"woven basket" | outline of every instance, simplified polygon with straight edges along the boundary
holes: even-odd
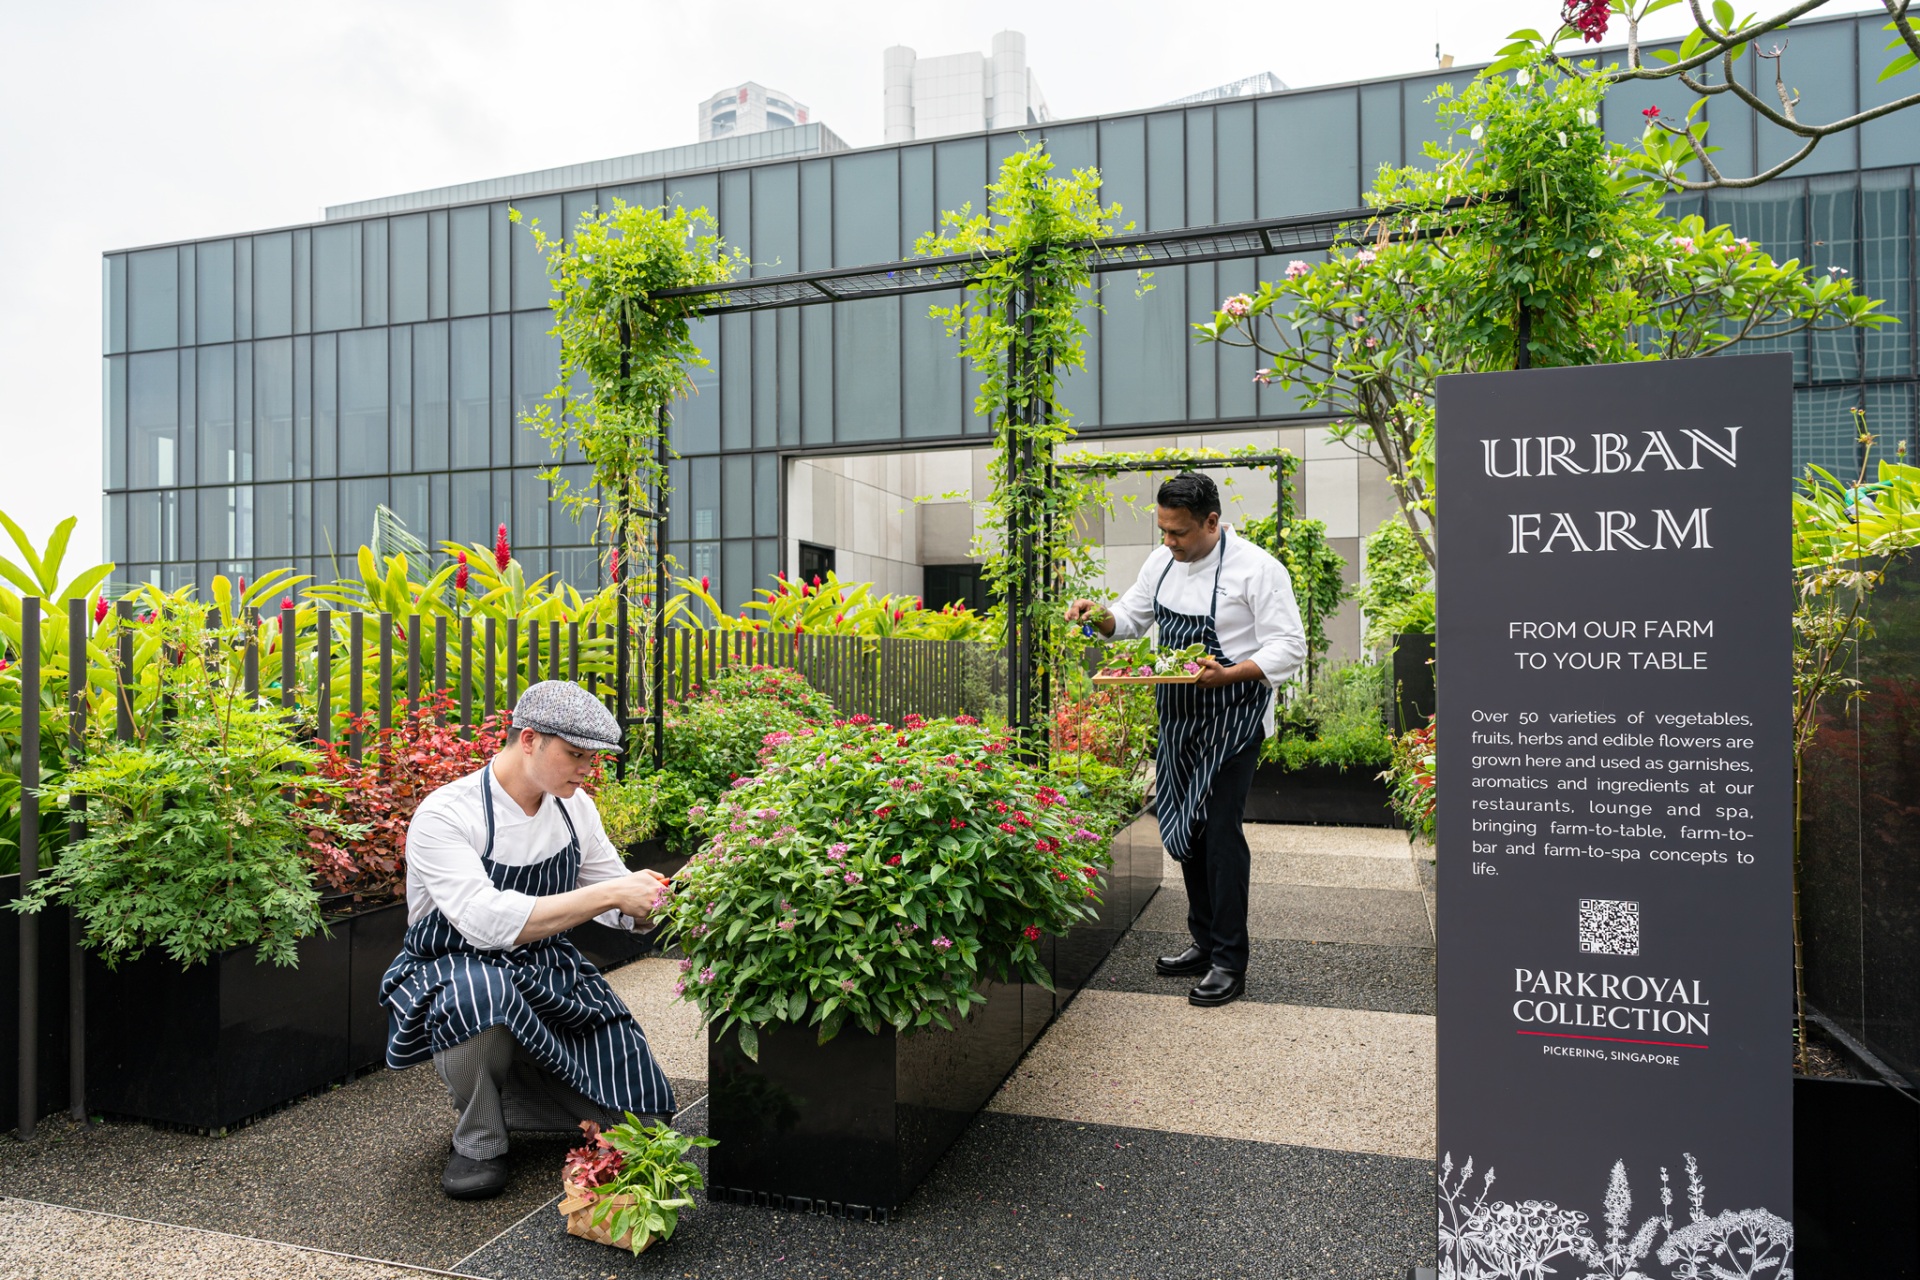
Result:
[[[637,1253],[643,1252],[657,1241],[651,1234],[643,1238],[636,1249],[633,1244],[631,1231],[617,1239],[611,1238],[606,1226],[593,1223],[594,1211],[602,1202],[587,1189],[563,1178],[563,1198],[558,1207],[561,1214],[566,1217],[568,1233],[588,1240]],[[614,1207],[626,1207],[635,1203],[636,1198],[628,1194],[606,1198]]]

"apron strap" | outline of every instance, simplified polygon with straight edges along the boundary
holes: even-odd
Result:
[[[1208,619],[1211,625],[1216,619],[1220,580],[1225,558],[1228,531],[1223,528],[1218,546],[1219,557],[1216,563],[1216,572],[1210,602]]]
[[[483,767],[483,808],[486,826],[486,844],[481,854],[483,862],[490,862],[495,840],[495,815],[492,797],[491,764],[490,759]]]

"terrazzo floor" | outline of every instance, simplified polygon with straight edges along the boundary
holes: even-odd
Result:
[[[441,1198],[436,1182],[454,1117],[431,1067],[376,1073],[218,1139],[120,1123],[83,1129],[53,1120],[32,1143],[0,1142],[0,1276],[258,1277],[262,1280],[375,1280],[434,1273],[496,1278],[707,1277],[1125,1277],[1136,1280],[1248,1277],[1404,1280],[1410,1263],[1432,1265],[1433,1019],[1430,853],[1388,830],[1249,826],[1255,860],[1250,918],[1253,948],[1246,998],[1219,1010],[1193,1009],[1183,997],[1190,980],[1154,976],[1151,958],[1183,947],[1186,904],[1174,863],[1145,913],[905,1207],[884,1224],[703,1202],[669,1244],[636,1257],[566,1236],[554,1193],[563,1137],[516,1138],[513,1184],[498,1201],[459,1205]],[[647,958],[610,975],[644,1026],[681,1099],[680,1128],[704,1131],[705,1043],[692,1008],[671,998],[672,962]]]

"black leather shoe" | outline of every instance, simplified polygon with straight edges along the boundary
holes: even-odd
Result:
[[[1209,969],[1205,978],[1189,992],[1190,1005],[1205,1007],[1224,1005],[1240,997],[1244,990],[1244,975],[1214,967]]]
[[[1163,956],[1156,959],[1155,966],[1156,973],[1165,976],[1181,976],[1203,973],[1209,968],[1209,956],[1198,947],[1191,945],[1177,956]]]
[[[506,1187],[509,1179],[507,1158],[503,1156],[481,1160],[471,1159],[455,1151],[449,1157],[442,1179],[443,1192],[449,1197],[458,1200],[481,1200],[498,1196]]]

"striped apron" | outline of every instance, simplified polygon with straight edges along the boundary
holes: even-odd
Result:
[[[645,1035],[605,979],[563,932],[505,951],[477,949],[469,943],[436,907],[408,928],[401,951],[385,973],[380,997],[391,1013],[386,1063],[395,1070],[422,1062],[496,1025],[505,1025],[534,1061],[593,1101],[613,1111],[670,1116],[676,1107],[671,1086],[651,1053]],[[519,866],[497,864],[491,858],[496,830],[490,764],[481,786],[488,834],[482,861],[496,889],[543,897],[575,889],[582,857],[577,833],[562,801],[554,797],[569,832],[568,846],[542,862]]]
[[[1263,736],[1270,686],[1263,681],[1245,681],[1217,688],[1203,688],[1196,684],[1163,684],[1154,688],[1160,733],[1156,754],[1156,812],[1163,845],[1174,860],[1184,862],[1189,855],[1193,832],[1205,823],[1212,784],[1221,764]],[[1159,592],[1174,562],[1170,561],[1155,586],[1154,609],[1161,647],[1177,649],[1198,643],[1224,665],[1231,665],[1221,649],[1215,623],[1221,570],[1227,551],[1228,532],[1223,529],[1208,615],[1179,614],[1160,605]]]

